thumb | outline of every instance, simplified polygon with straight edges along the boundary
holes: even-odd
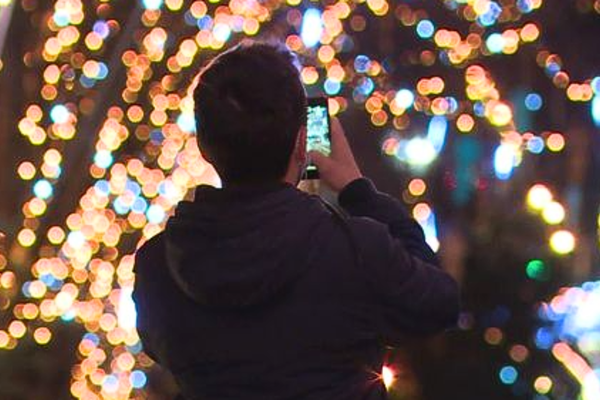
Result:
[[[310,162],[311,162],[318,167],[316,168],[322,169],[328,165],[331,161],[327,156],[322,153],[318,151],[312,151],[308,152],[308,158]]]

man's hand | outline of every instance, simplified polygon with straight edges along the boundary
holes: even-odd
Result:
[[[321,180],[335,192],[339,192],[348,184],[356,179],[361,178],[362,174],[358,167],[346,138],[342,126],[337,118],[331,118],[332,129],[331,130],[331,155],[327,156],[317,151],[312,151],[308,153],[309,159],[317,166]]]

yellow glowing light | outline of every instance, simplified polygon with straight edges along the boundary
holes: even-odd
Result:
[[[550,238],[550,246],[552,250],[558,254],[563,255],[571,253],[575,249],[576,241],[574,235],[570,232],[566,230],[560,230],[555,232],[554,232]]]
[[[52,335],[51,331],[48,328],[44,327],[40,327],[35,330],[33,334],[34,340],[39,344],[44,345],[50,342]]]
[[[411,195],[415,196],[419,196],[423,195],[426,190],[427,187],[425,182],[421,179],[416,178],[410,181],[409,186],[408,184],[408,189]]]
[[[10,337],[5,331],[1,330],[0,331],[0,348],[6,348],[10,340]]]
[[[552,201],[545,206],[542,211],[542,216],[546,223],[553,225],[559,224],[564,221],[565,215],[565,210],[563,206],[558,202]]]
[[[388,119],[388,115],[385,111],[381,110],[377,111],[371,115],[371,121],[373,125],[378,126],[382,126],[386,124]]]
[[[62,160],[62,156],[58,150],[54,149],[50,149],[45,152],[45,153],[43,158],[45,163],[49,164],[50,165],[59,165]]]
[[[41,199],[36,197],[31,200],[28,204],[30,212],[35,216],[39,216],[45,213],[47,206],[44,200]]]
[[[496,102],[492,104],[490,112],[489,119],[492,124],[496,126],[504,126],[510,123],[513,117],[511,108],[505,103]]]
[[[30,162],[26,161],[27,162],[22,162],[19,166],[17,170],[17,172],[21,179],[26,180],[30,180],[35,176],[36,170],[34,165]]]
[[[332,61],[335,56],[335,51],[332,46],[326,45],[320,48],[318,52],[318,57],[321,62],[326,64]]]
[[[9,289],[13,287],[16,281],[16,279],[15,274],[11,271],[7,271],[1,274],[0,275],[0,287],[4,288],[5,289]]]
[[[20,231],[17,237],[18,242],[24,247],[28,247],[32,246],[35,242],[36,240],[36,236],[33,230],[26,228]]]
[[[422,222],[427,220],[430,216],[432,212],[431,207],[426,203],[418,203],[413,209],[413,216],[417,221]]]
[[[29,287],[29,291],[30,295],[34,298],[41,298],[46,294],[47,288],[45,284],[41,281],[37,280],[33,281],[32,281]],[[37,306],[36,308],[36,316],[37,314]]]
[[[504,336],[501,330],[495,327],[491,327],[491,328],[486,329],[484,333],[484,338],[486,342],[492,345],[499,345],[502,341]]]
[[[301,76],[304,83],[308,85],[311,85],[317,82],[319,75],[318,71],[313,67],[304,67],[301,72]]]
[[[16,338],[20,338],[24,336],[26,332],[27,329],[24,323],[20,321],[14,320],[16,321],[12,321],[8,327],[8,331],[10,335]]]
[[[441,77],[434,77],[429,80],[429,92],[433,94],[437,94],[441,93],[444,90],[445,84]]]
[[[549,393],[552,388],[553,384],[552,380],[547,376],[538,376],[534,382],[534,387],[537,392],[541,394],[545,394]]]
[[[536,25],[532,23],[528,23],[521,29],[520,33],[521,39],[525,42],[532,42],[538,39],[540,34],[539,28]]]
[[[389,366],[385,365],[382,368],[381,377],[386,388],[388,390],[391,388],[395,381],[395,373]]]
[[[190,10],[190,12],[194,18],[198,19],[205,15],[207,11],[207,7],[204,1],[196,1],[191,5]]]
[[[545,186],[541,184],[536,184],[530,188],[527,197],[527,203],[529,207],[533,210],[539,211],[544,209],[548,204],[552,202],[553,196],[549,189]]]
[[[554,133],[548,136],[546,143],[549,150],[555,152],[559,152],[564,149],[565,145],[565,140],[563,135],[559,133]]]
[[[473,128],[475,123],[474,118],[467,114],[461,114],[457,119],[456,124],[459,131],[465,133],[472,131]]]

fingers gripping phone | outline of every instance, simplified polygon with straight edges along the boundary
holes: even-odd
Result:
[[[328,109],[328,103],[327,98],[322,97],[308,99],[307,116],[307,151],[319,151],[328,156],[331,152],[331,128]],[[319,175],[317,167],[313,164],[309,163],[306,170],[306,179],[318,179]]]

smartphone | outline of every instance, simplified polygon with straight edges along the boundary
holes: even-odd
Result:
[[[331,145],[330,122],[328,108],[328,101],[326,97],[308,98],[307,115],[307,151],[317,150],[328,156],[331,152]],[[310,162],[306,170],[306,179],[319,179],[317,167]]]

